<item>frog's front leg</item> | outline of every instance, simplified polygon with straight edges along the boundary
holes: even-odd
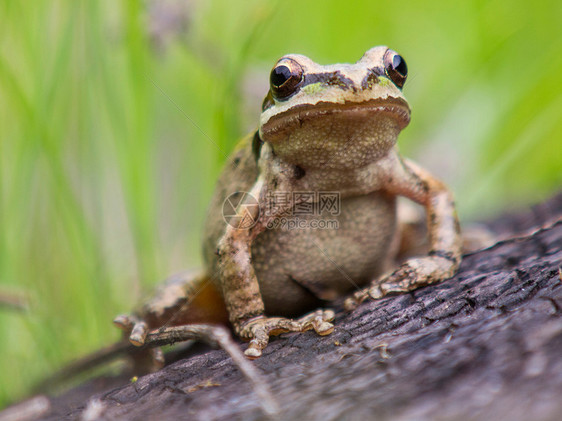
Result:
[[[426,210],[430,245],[430,251],[427,256],[407,260],[393,272],[373,281],[370,287],[357,292],[345,302],[346,309],[351,310],[368,298],[378,299],[390,294],[405,293],[426,285],[442,281],[454,275],[461,261],[461,240],[459,224],[451,193],[444,184],[412,161],[402,159],[396,155],[387,170],[387,175],[384,180],[384,190],[393,195],[402,195],[424,206]]]
[[[223,290],[224,299],[231,323],[237,335],[246,340],[250,341],[248,348],[245,353],[248,358],[256,358],[262,355],[262,350],[267,346],[270,336],[286,332],[303,332],[313,328],[319,335],[327,335],[333,331],[333,326],[330,322],[334,319],[334,312],[330,310],[318,310],[295,320],[278,317],[266,317],[264,305],[260,291],[258,281],[251,263],[251,245],[256,236],[264,230],[271,219],[291,208],[293,204],[288,202],[283,209],[278,209],[275,215],[264,211],[263,207],[248,206],[242,203],[237,210],[237,220],[242,222],[237,226],[229,224],[221,240],[217,251],[218,255],[219,276]],[[258,179],[251,192],[251,196],[259,198],[258,203],[264,204],[268,187],[263,176]],[[250,228],[241,228],[241,223],[249,218],[257,222]],[[273,184],[280,185],[277,178]]]

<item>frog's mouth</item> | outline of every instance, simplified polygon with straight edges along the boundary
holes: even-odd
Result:
[[[400,98],[389,97],[385,99],[375,99],[358,103],[347,101],[345,103],[319,102],[315,104],[306,104],[296,105],[289,109],[272,116],[262,126],[260,132],[262,139],[266,140],[280,136],[284,136],[291,133],[309,122],[321,122],[328,118],[336,118],[340,121],[349,121],[350,125],[355,121],[363,121],[367,119],[379,119],[383,121],[385,117],[396,124],[399,131],[407,126],[410,120],[410,109],[406,101]]]

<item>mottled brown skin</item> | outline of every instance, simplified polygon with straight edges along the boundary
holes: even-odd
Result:
[[[204,253],[206,273],[202,279],[209,279],[220,294],[235,333],[250,343],[245,355],[251,358],[259,357],[271,336],[283,332],[313,330],[322,335],[332,333],[334,313],[330,310],[317,310],[298,319],[290,319],[353,292],[346,302],[346,308],[352,309],[368,297],[380,298],[392,293],[401,293],[451,277],[460,264],[461,246],[458,222],[452,197],[445,185],[414,163],[401,157],[395,147],[398,134],[409,123],[410,110],[401,90],[406,77],[405,65],[399,67],[401,58],[386,47],[376,47],[366,52],[358,63],[322,66],[299,54],[282,57],[272,71],[271,89],[264,102],[259,131],[241,142],[223,171],[209,209],[205,230]],[[274,213],[264,213],[268,195],[274,192],[303,192],[337,191],[341,198],[340,215],[321,215],[338,221],[338,229],[298,229],[266,228],[276,218],[289,215],[297,204],[290,194],[287,202],[276,204]],[[396,268],[400,231],[396,215],[396,196],[404,196],[426,208],[430,250],[429,255],[409,259]],[[237,216],[251,216],[255,222],[250,228],[225,223],[222,212],[225,199],[235,192],[248,192],[259,201],[259,207],[238,206]],[[141,344],[147,331],[159,323],[142,324],[142,320],[153,314],[186,313],[174,319],[190,323],[189,298],[197,288],[185,287],[193,292],[186,293],[182,304],[174,307],[172,312],[158,311],[159,305],[155,304],[138,317],[132,331],[131,342]],[[309,220],[321,216],[311,215],[300,217]],[[162,316],[158,321],[164,324],[170,321]]]
[[[149,330],[158,328],[165,324],[169,326],[179,326],[187,324],[201,324],[205,323],[216,324],[228,324],[228,315],[223,301],[221,292],[204,276],[198,276],[188,272],[184,272],[168,279],[164,286],[160,288],[152,299],[144,305],[141,311],[144,320],[148,325]]]

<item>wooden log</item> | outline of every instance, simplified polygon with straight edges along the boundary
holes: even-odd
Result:
[[[252,362],[262,371],[281,409],[281,419],[337,420],[342,419],[413,420],[559,420],[562,416],[562,217],[562,194],[529,213],[503,217],[490,224],[493,229],[511,237],[489,248],[465,256],[458,274],[446,282],[426,287],[409,294],[365,303],[352,313],[337,312],[335,332],[324,338],[312,333],[283,335],[273,340],[260,359]],[[108,389],[96,388],[95,380],[53,400],[51,413],[43,419],[75,419],[94,409],[105,419],[189,419],[196,420],[265,419],[257,395],[223,350],[210,350],[172,364],[156,373],[139,378],[135,383]]]

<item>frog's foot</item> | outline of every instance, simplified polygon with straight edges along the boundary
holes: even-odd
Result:
[[[426,285],[442,281],[452,276],[455,272],[460,259],[455,259],[446,255],[431,255],[426,257],[410,259],[405,262],[396,270],[390,274],[385,276],[381,279],[376,280],[368,287],[356,292],[350,297],[345,300],[344,306],[347,311],[354,310],[360,304],[368,298],[379,299],[389,295],[394,295],[409,292]]]
[[[122,315],[118,315],[113,321],[114,324],[122,330],[129,334],[129,340],[133,345],[138,346],[143,346],[145,342],[146,337],[149,331],[148,326],[146,322],[134,316]]]
[[[136,352],[131,354],[133,372],[138,373],[148,373],[157,371],[165,366],[165,359],[161,348],[150,348],[148,349],[140,349]],[[112,322],[125,333],[130,343],[138,347],[143,346],[149,332],[147,323],[135,316],[131,315],[119,315]]]
[[[332,310],[317,310],[295,320],[284,318],[259,316],[243,323],[237,330],[240,337],[250,341],[249,345],[245,352],[246,356],[251,359],[261,357],[263,349],[268,345],[269,337],[281,334],[287,332],[302,332],[313,329],[320,335],[324,336],[333,332],[335,326],[331,323],[336,316]]]

